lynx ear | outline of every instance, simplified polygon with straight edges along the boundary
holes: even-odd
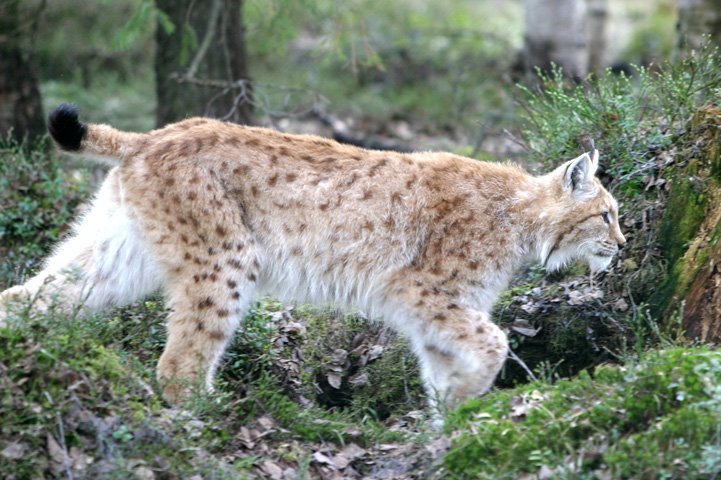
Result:
[[[568,162],[565,170],[564,179],[564,187],[569,190],[574,192],[589,184],[592,184],[592,180],[595,174],[598,164],[598,150],[594,149],[590,152],[586,153]]]

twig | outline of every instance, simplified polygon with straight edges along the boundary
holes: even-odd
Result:
[[[194,78],[200,64],[205,56],[216,33],[217,25],[222,5],[222,0],[214,0],[212,5],[210,14],[208,18],[208,25],[205,34],[196,54],[191,63],[185,75],[187,78]]]
[[[524,369],[527,374],[531,379],[531,380],[535,381],[539,380],[537,378],[525,363],[517,356],[513,350],[509,348],[508,351],[508,355],[511,359],[515,361]]]
[[[532,150],[524,142],[516,137],[508,130],[504,128],[502,131],[503,131],[504,135],[505,135],[512,141],[523,148],[526,152],[530,152]]]
[[[63,451],[63,467],[68,478],[68,479],[73,480],[74,478],[72,471],[70,467],[70,457],[67,448],[65,440],[64,429],[62,419],[59,412],[56,412],[56,417],[58,425],[60,445]]]

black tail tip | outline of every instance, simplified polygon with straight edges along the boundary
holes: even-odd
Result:
[[[70,151],[76,151],[80,150],[81,142],[86,133],[86,127],[78,120],[78,110],[75,105],[67,103],[63,103],[50,113],[48,120],[48,129],[50,134],[54,140],[63,150]]]

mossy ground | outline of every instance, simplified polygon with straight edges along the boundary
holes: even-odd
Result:
[[[520,388],[497,392],[482,399],[469,401],[453,414],[446,428],[455,435],[452,446],[444,461],[445,472],[456,478],[534,478],[534,473],[549,478],[713,478],[721,472],[721,372],[721,353],[707,348],[671,348],[647,353],[638,358],[628,359],[623,366],[598,366],[591,372],[584,372],[573,379],[560,381],[554,384],[532,383]]]

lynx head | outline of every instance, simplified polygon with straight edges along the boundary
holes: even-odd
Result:
[[[605,269],[610,263],[613,256],[627,243],[618,224],[618,206],[616,201],[595,176],[599,155],[598,150],[594,149],[562,165],[547,176],[552,185],[548,193],[553,196],[546,212],[542,214],[550,221],[549,235],[545,236],[541,252],[541,259],[546,267],[552,270],[557,269],[574,259],[586,259],[593,273]]]

